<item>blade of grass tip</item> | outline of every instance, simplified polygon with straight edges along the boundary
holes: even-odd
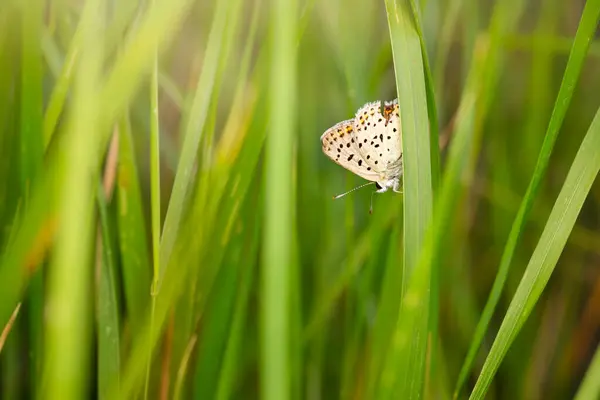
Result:
[[[596,350],[595,354],[579,388],[573,400],[592,400],[600,398],[600,345]]]
[[[292,241],[293,191],[292,172],[294,132],[295,131],[296,67],[297,4],[295,0],[273,0],[269,14],[270,24],[271,63],[270,76],[270,124],[265,157],[265,174],[266,186],[263,243],[261,317],[260,352],[261,356],[260,379],[262,398],[269,400],[285,400],[291,397],[291,346],[290,323],[291,295]]]
[[[95,191],[92,182],[95,164],[94,159],[99,150],[98,113],[96,98],[101,73],[102,51],[101,18],[90,20],[83,33],[84,48],[76,79],[73,113],[68,128],[68,137],[62,193],[58,238],[49,271],[43,375],[42,393],[44,398],[60,397],[66,399],[82,398],[87,391],[90,331],[89,316],[91,305],[90,286],[93,274],[89,263],[92,238],[92,208]],[[103,9],[99,0],[91,0],[98,16]]]
[[[43,78],[44,74],[42,56],[38,42],[42,32],[44,1],[37,0],[21,4],[20,10],[22,19],[21,28],[22,47],[21,54],[21,74],[20,143],[20,153],[21,195],[24,200],[24,213],[28,210],[30,193],[32,182],[38,177],[42,166],[44,149],[42,131],[43,97]],[[42,328],[44,295],[44,276],[43,269],[38,267],[31,277],[31,281],[27,290],[25,306],[28,310],[29,336],[29,357],[31,368],[31,380],[30,384],[35,395],[40,385],[40,374],[43,340]]]
[[[160,242],[161,216],[160,181],[160,133],[158,91],[158,52],[155,46],[150,83],[149,101],[150,109],[150,172],[151,206],[151,226],[153,265],[153,279],[151,291],[152,295],[151,317],[150,330],[154,330],[154,322],[156,306],[156,290],[158,283],[160,268]],[[151,353],[151,346],[149,346],[144,393],[144,399],[148,399],[148,394],[151,364],[152,360]],[[151,5],[154,5],[155,0],[151,0]]]
[[[475,399],[483,398],[501,362],[520,329],[527,319],[545,287],[557,263],[589,191],[600,169],[600,154],[597,150],[600,146],[600,109],[599,109],[578,151],[537,245],[527,267],[492,346],[470,398]]]
[[[164,222],[160,246],[160,268],[158,285],[154,290],[159,290],[161,285],[163,275],[169,261],[177,235],[182,214],[184,202],[192,175],[193,165],[195,160],[207,117],[214,86],[214,81],[218,67],[229,7],[233,4],[231,0],[225,0],[217,3],[208,40],[203,66],[189,110],[186,114],[185,122],[182,126],[184,140],[171,195]]]
[[[590,42],[596,30],[600,9],[600,0],[593,0],[586,3],[576,35],[556,101],[533,175],[514,221],[501,259],[499,268],[489,296],[477,326],[466,357],[460,372],[454,396],[457,397],[468,376],[488,326],[501,295],[520,236],[548,166],[552,150],[569,105],[585,59]]]
[[[98,240],[99,276],[97,295],[97,329],[98,351],[98,399],[108,399],[108,390],[113,384],[118,386],[120,369],[120,342],[119,309],[117,299],[115,265],[115,251],[112,240],[106,200],[103,186],[98,183],[97,200],[101,235]]]

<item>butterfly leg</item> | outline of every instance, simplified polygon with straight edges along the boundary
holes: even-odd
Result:
[[[403,191],[401,190],[400,189],[400,185],[399,180],[397,180],[394,182],[393,191],[396,193],[401,193],[402,195]]]

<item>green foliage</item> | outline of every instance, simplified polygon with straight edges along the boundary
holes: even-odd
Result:
[[[302,399],[598,398],[600,367],[597,342],[600,286],[599,250],[600,86],[597,34],[600,0],[589,0],[583,9],[571,2],[478,1],[300,1],[88,0],[84,2],[37,0],[0,2],[0,398],[235,398]],[[332,202],[330,197],[364,183],[322,154],[318,136],[336,122],[350,118],[362,103],[399,97],[404,167],[403,194],[374,195],[374,215],[368,215],[369,188]]]

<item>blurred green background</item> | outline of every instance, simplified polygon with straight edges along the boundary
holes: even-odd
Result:
[[[600,186],[594,181],[600,165],[600,122],[593,120],[600,103],[599,1],[521,0],[486,1],[466,0],[2,0],[0,8],[0,398],[273,399],[597,399],[600,394],[600,278]],[[406,176],[403,192],[374,195],[374,214],[368,214],[371,189],[363,189],[333,202],[331,197],[365,182],[323,155],[318,137],[331,126],[350,117],[366,102],[395,99],[399,89]]]

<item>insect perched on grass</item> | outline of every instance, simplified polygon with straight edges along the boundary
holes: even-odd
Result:
[[[322,151],[335,162],[348,170],[365,179],[371,181],[342,194],[333,197],[335,199],[342,197],[349,193],[368,185],[375,184],[377,189],[374,193],[382,193],[387,191],[391,188],[394,192],[400,193],[400,181],[403,172],[401,135],[399,109],[398,102],[395,100],[391,102],[384,102],[382,109],[380,101],[365,104],[357,112],[354,118],[339,123],[328,129],[321,137]],[[372,213],[372,195],[370,211]]]

